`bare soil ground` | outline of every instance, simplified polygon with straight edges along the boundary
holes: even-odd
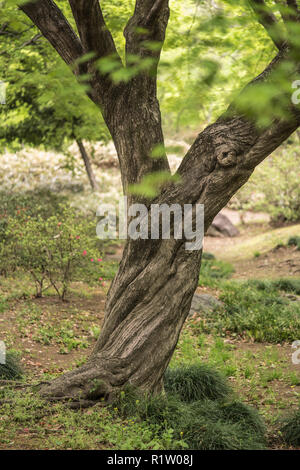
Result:
[[[227,238],[205,237],[204,244],[204,250],[213,254],[219,259],[228,261],[234,266],[235,272],[232,277],[243,279],[251,279],[255,278],[260,279],[290,277],[295,277],[300,276],[300,252],[295,246],[286,246],[289,236],[300,235],[300,225],[294,225],[280,229],[272,229],[267,225],[251,225],[240,228],[240,235],[233,238]]]

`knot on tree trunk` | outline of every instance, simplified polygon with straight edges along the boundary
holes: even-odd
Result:
[[[217,160],[220,166],[223,167],[230,167],[236,165],[237,161],[237,153],[235,150],[229,149],[226,147],[222,148],[220,148],[217,153]]]

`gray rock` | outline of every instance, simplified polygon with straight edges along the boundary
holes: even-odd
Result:
[[[216,298],[208,294],[201,294],[201,295],[196,293],[193,298],[189,315],[191,316],[195,314],[196,313],[200,314],[201,313],[205,313],[211,311],[212,311],[217,308],[223,306],[223,302],[220,301]]]
[[[207,231],[207,235],[221,237],[234,237],[239,235],[239,231],[232,223],[227,216],[221,213],[219,213],[214,219],[211,225]]]
[[[295,302],[300,302],[300,296],[295,294],[285,294],[284,297],[288,298],[290,301]]]

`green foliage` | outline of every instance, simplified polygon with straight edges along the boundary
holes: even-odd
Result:
[[[280,278],[282,279],[264,281],[266,280],[251,280],[247,281],[247,285],[255,288],[259,290],[267,291],[276,290],[293,293],[300,296],[300,279],[294,278]]]
[[[278,280],[276,281],[264,281],[232,282],[223,283],[222,287],[223,291],[219,298],[225,303],[224,308],[219,308],[217,316],[215,312],[206,312],[202,314],[200,325],[200,331],[207,332],[216,332],[223,337],[227,334],[237,336],[260,342],[283,342],[287,341],[292,342],[294,338],[300,336],[300,303],[291,301],[279,291],[284,291],[296,293],[299,292],[299,280]]]
[[[124,417],[129,416],[134,416],[142,420],[148,420],[149,422],[162,424],[178,420],[181,414],[184,410],[184,405],[180,399],[175,395],[169,394],[165,396],[161,395],[143,395],[137,390],[127,385],[120,393],[113,405],[115,410]]]
[[[63,321],[52,327],[48,325],[42,326],[39,328],[37,333],[33,336],[33,340],[44,345],[49,345],[55,343],[60,346],[59,353],[62,354],[67,354],[73,350],[81,348],[83,349],[88,347],[88,343],[85,338],[76,336],[74,331],[72,322],[68,321]]]
[[[263,423],[257,411],[239,402],[228,403],[205,400],[192,403],[187,409],[180,423],[184,439],[187,442],[190,449],[209,450],[232,450],[263,449],[265,446],[265,431]]]
[[[287,444],[295,446],[299,446],[300,444],[300,409],[298,409],[286,419],[281,429],[282,434],[284,439]]]
[[[288,241],[288,245],[291,246],[297,246],[297,249],[300,250],[300,236],[294,236],[296,237],[291,237]]]
[[[206,399],[206,398],[211,400],[222,399],[228,396],[230,392],[230,389],[224,377],[222,376],[216,371],[205,365],[195,364],[196,365],[189,366],[185,365],[177,368],[167,369],[164,379],[165,388],[167,392],[177,394],[183,402],[189,402]]]
[[[199,125],[199,121],[207,122],[226,108],[233,94],[268,63],[275,51],[272,42],[246,3],[227,1],[221,5],[211,3],[208,8],[204,3],[187,0],[184,4],[177,0],[171,3],[171,15],[159,69],[159,97],[165,118],[165,125],[173,132],[178,132],[182,126],[193,128]],[[7,127],[9,140],[22,139],[29,139],[57,145],[62,142],[64,133],[69,139],[72,132],[93,140],[96,134],[101,138],[105,138],[105,132],[101,118],[97,118],[94,105],[84,97],[88,76],[83,77],[84,81],[78,84],[62,61],[44,38],[40,37],[34,41],[30,42],[39,31],[31,26],[27,17],[17,10],[14,0],[5,0],[3,10],[3,22],[9,23],[2,36],[0,77],[8,83]],[[101,73],[108,73],[115,82],[129,81],[139,74],[152,74],[158,62],[147,54],[147,50],[157,50],[161,45],[147,39],[143,41],[144,54],[140,56],[133,54],[125,57],[125,44],[123,30],[133,11],[134,2],[130,0],[120,3],[115,0],[101,4],[107,24],[113,35],[122,63],[115,57],[106,57],[97,62]],[[74,26],[74,19],[66,2],[57,2],[70,22]],[[263,111],[270,110],[269,90],[264,99]],[[30,127],[30,117],[35,124],[36,137]],[[147,37],[147,31],[141,28],[135,32]],[[246,99],[247,109],[253,101],[251,96]],[[295,24],[293,40],[297,37],[298,30]],[[95,119],[99,119],[99,125],[95,125]]]
[[[63,203],[67,201],[64,195],[54,193],[47,189],[42,189],[38,191],[14,192],[8,193],[4,191],[0,191],[1,216],[3,217],[18,216],[20,212],[26,212],[26,215],[33,217],[40,216],[44,219],[59,212]]]
[[[5,235],[6,239],[2,242],[1,263],[5,271],[20,268],[27,272],[31,275],[36,287],[36,295],[41,296],[46,288],[53,287],[60,298],[64,301],[71,282],[77,279],[83,279],[93,271],[95,276],[100,275],[99,265],[102,261],[95,247],[94,237],[95,226],[93,221],[81,220],[75,210],[68,206],[60,206],[58,213],[45,219],[39,215],[33,219],[24,212],[19,211],[18,217],[7,218],[7,225]],[[47,281],[48,286],[44,287]]]
[[[14,380],[19,379],[22,377],[23,373],[22,367],[21,367],[19,359],[19,355],[12,351],[7,351],[6,356],[6,363],[4,364],[0,364],[0,379],[3,380]]]
[[[233,267],[230,263],[212,258],[211,256],[207,257],[204,253],[203,260],[201,264],[200,274],[199,281],[199,285],[203,285],[211,287],[217,287],[222,279],[228,279],[234,271]]]
[[[0,299],[0,313],[2,313],[8,309],[9,307],[9,306],[6,300],[4,299]]]
[[[203,252],[202,255],[202,260],[214,260],[215,258],[215,256],[211,253],[207,252]]]
[[[161,171],[144,176],[141,182],[137,184],[130,185],[129,189],[130,193],[136,195],[145,196],[148,198],[153,198],[158,195],[161,187],[166,183],[171,182],[177,183],[181,180],[178,175],[172,175],[168,172]]]
[[[255,427],[259,427],[261,421],[258,415],[250,416],[248,420],[244,420],[244,413],[239,416],[237,412],[234,423],[223,412],[223,405],[217,402],[211,401],[205,401],[203,402],[196,402],[190,405],[185,411],[179,424],[184,442],[186,442],[189,449],[198,450],[257,450],[265,448],[265,439],[261,432],[254,432]],[[252,426],[249,428],[249,420]]]
[[[258,23],[247,3],[228,1],[208,6],[202,2],[174,2],[172,6],[172,14],[163,51],[161,64],[159,70],[159,96],[165,116],[165,125],[177,132],[185,127],[194,128],[201,122],[209,122],[216,117],[226,108],[236,91],[242,87],[256,75],[258,70],[262,71],[274,53],[274,47],[266,32]],[[253,50],[260,51],[253,55]]]
[[[65,449],[83,450],[90,449],[142,450],[169,449],[174,443],[172,430],[160,432],[158,425],[152,425],[148,422],[131,419],[123,419],[118,416],[107,407],[96,406],[87,410],[72,410],[58,403],[54,405],[41,399],[36,393],[27,393],[8,387],[2,387],[0,391],[0,412],[1,416],[0,429],[0,444],[6,446],[16,439],[20,432],[26,433],[30,430],[36,437],[34,448]],[[183,446],[178,445],[179,450]]]
[[[295,135],[260,165],[256,169],[246,185],[235,195],[230,204],[233,209],[263,211],[269,213],[274,221],[295,221],[300,219],[300,197],[299,174],[300,170],[299,147],[299,138]]]
[[[238,401],[233,402],[224,404],[222,407],[222,414],[225,419],[232,423],[237,423],[242,422],[244,427],[247,428],[263,438],[264,434],[265,436],[266,429],[265,425],[257,410],[250,406]]]
[[[133,388],[127,388],[122,391],[113,406],[116,412],[124,417],[131,416],[135,419],[145,421],[154,425],[158,425],[161,433],[167,430],[172,430],[172,440],[170,449],[182,448],[206,450],[255,449],[261,449],[265,447],[265,428],[261,418],[256,410],[237,401],[229,402],[228,397],[230,387],[226,384],[226,380],[213,370],[204,365],[195,364],[188,367],[167,371],[165,377],[166,395],[150,396],[138,394]],[[184,391],[187,386],[188,392]]]
[[[1,22],[5,25],[0,46],[1,63],[0,68],[0,79],[4,81],[7,89],[5,106],[0,106],[0,148],[8,147],[15,149],[23,145],[40,146],[44,148],[64,151],[68,157],[67,146],[75,139],[94,141],[99,140],[108,140],[108,132],[105,126],[99,110],[86,95],[88,87],[84,81],[84,76],[78,82],[69,67],[65,64],[45,38],[35,36],[39,32],[16,6],[5,0]],[[86,61],[84,56],[80,62]]]

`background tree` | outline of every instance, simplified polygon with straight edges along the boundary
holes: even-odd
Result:
[[[21,9],[36,25],[78,77],[88,74],[89,97],[99,107],[116,146],[120,164],[124,193],[128,195],[130,185],[140,183],[150,174],[171,173],[165,153],[152,159],[153,148],[164,143],[159,104],[157,98],[157,69],[169,19],[168,0],[137,0],[133,13],[124,30],[126,43],[125,54],[119,54],[112,35],[105,22],[102,10],[97,0],[68,0],[78,35],[62,11],[52,0],[40,0],[20,5]],[[85,365],[57,379],[41,391],[47,396],[83,397],[95,400],[109,396],[117,389],[128,383],[154,393],[162,390],[162,377],[174,350],[183,324],[188,314],[193,294],[196,288],[201,261],[201,251],[185,251],[185,240],[127,240],[119,270],[108,293],[104,324],[94,351]],[[297,2],[288,0],[280,3],[252,0],[252,12],[247,7],[243,10],[245,26],[254,13],[261,25],[265,28],[278,51],[270,64],[235,97],[227,110],[215,122],[200,133],[183,160],[176,174],[181,182],[164,184],[157,195],[146,203],[202,203],[205,207],[205,228],[209,226],[214,217],[233,195],[248,179],[256,166],[280,145],[298,128],[300,121],[299,111],[291,101],[292,83],[299,75],[299,12]],[[90,52],[95,53],[86,61],[81,63],[80,58]],[[221,20],[217,14],[216,24]]]
[[[24,15],[20,12],[11,19],[12,8],[7,7],[1,20],[0,69],[1,79],[5,81],[8,89],[6,105],[0,108],[0,145],[16,149],[22,145],[26,145],[34,147],[40,146],[44,148],[63,152],[66,157],[66,165],[71,169],[74,165],[74,158],[68,150],[68,146],[75,140],[86,168],[87,173],[92,189],[97,189],[97,185],[89,157],[83,143],[83,139],[92,142],[101,140],[106,142],[108,138],[108,133],[102,118],[95,106],[85,94],[86,86],[76,80],[70,70],[40,33],[36,32],[28,20],[24,25]]]

